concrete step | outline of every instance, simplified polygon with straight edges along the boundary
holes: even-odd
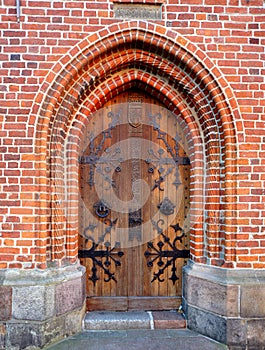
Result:
[[[100,311],[96,312],[87,312],[84,321],[84,330],[118,330],[141,329],[181,329],[186,328],[186,321],[182,314],[175,311],[138,311],[116,312],[110,312]]]

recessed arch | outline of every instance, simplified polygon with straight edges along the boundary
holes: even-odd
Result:
[[[139,21],[112,25],[86,38],[69,51],[54,67],[47,77],[35,101],[31,115],[36,118],[36,151],[40,173],[47,173],[48,182],[39,186],[47,193],[46,209],[40,221],[50,224],[48,238],[51,249],[51,260],[59,262],[66,258],[73,262],[77,259],[77,217],[76,168],[78,153],[77,145],[82,135],[82,129],[92,113],[103,106],[108,99],[134,86],[154,95],[162,101],[169,110],[176,114],[186,131],[192,160],[193,230],[191,234],[191,246],[192,258],[197,261],[221,265],[228,264],[236,258],[230,243],[233,239],[233,220],[235,205],[235,180],[232,176],[236,166],[236,136],[234,120],[240,118],[232,92],[222,75],[206,55],[194,45],[180,35],[161,26]],[[47,225],[40,231],[39,258],[45,264],[44,243],[46,239]],[[71,174],[66,190],[64,179],[65,171]],[[65,190],[69,199],[66,212],[63,203],[65,199]],[[201,206],[202,211],[198,215],[197,205]],[[209,207],[217,209],[210,212]]]

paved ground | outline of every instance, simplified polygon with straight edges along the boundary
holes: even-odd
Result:
[[[229,349],[224,345],[220,344],[198,334],[186,329],[181,329],[177,330],[171,329],[159,329],[151,330],[140,329],[136,330],[119,330],[113,331],[109,330],[101,331],[86,331],[44,349],[47,350],[161,350],[222,350]]]

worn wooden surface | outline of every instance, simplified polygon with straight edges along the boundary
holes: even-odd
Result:
[[[157,150],[161,148],[167,154],[164,141],[158,138],[158,134],[151,125],[141,124],[141,117],[152,114],[161,113],[162,118],[156,119],[159,124],[159,128],[165,132],[167,142],[174,150],[175,142],[171,135],[182,131],[173,116],[157,101],[150,97],[134,91],[129,91],[109,101],[101,112],[98,112],[93,122],[93,129],[100,134],[95,139],[95,147],[100,144],[102,137],[99,131],[108,128],[110,121],[107,115],[108,111],[116,114],[120,111],[127,114],[128,123],[119,125],[111,130],[111,138],[106,139],[103,147],[98,153],[103,156],[105,151],[111,147],[119,147],[122,141],[130,139],[132,144],[126,149],[122,149],[124,161],[120,165],[120,171],[114,171],[111,178],[116,183],[111,196],[108,189],[103,195],[111,202],[116,197],[123,202],[123,212],[112,209],[107,219],[116,222],[115,228],[111,229],[111,233],[105,236],[104,242],[110,241],[112,246],[119,240],[124,255],[120,260],[121,266],[110,265],[109,269],[115,274],[115,279],[108,282],[104,281],[106,277],[103,270],[97,266],[97,274],[99,279],[94,284],[90,279],[93,265],[91,259],[81,259],[81,263],[87,267],[87,308],[91,310],[127,310],[148,309],[159,310],[176,308],[180,305],[182,285],[181,271],[185,259],[177,259],[176,264],[178,279],[174,285],[169,278],[172,274],[170,265],[163,273],[163,282],[153,278],[160,268],[155,260],[153,267],[149,267],[144,253],[147,249],[147,242],[151,240],[156,248],[161,237],[151,224],[128,228],[129,220],[130,202],[133,198],[132,183],[142,178],[148,185],[150,192],[146,201],[141,208],[141,219],[143,224],[150,222],[150,219],[163,220],[164,232],[172,243],[176,235],[171,225],[178,223],[185,231],[185,236],[182,241],[177,242],[178,249],[188,249],[189,241],[189,226],[188,222],[189,210],[189,165],[181,165],[177,167],[182,184],[177,188],[173,183],[175,179],[175,169],[165,177],[161,184],[153,189],[155,182],[160,176],[159,167],[154,164],[149,164],[145,161],[150,147],[154,146],[154,151],[157,157]],[[100,199],[95,187],[88,184],[89,165],[81,163],[80,168],[80,236],[79,249],[90,249],[92,242],[86,238],[91,234],[96,244],[106,228],[104,220],[96,217],[94,206]],[[174,215],[164,215],[158,210],[158,206],[166,197],[175,204]],[[96,227],[86,231],[86,236],[81,234],[91,223],[91,212],[96,220]],[[181,143],[179,145],[179,156],[187,156]],[[88,146],[84,151],[83,155],[89,156],[91,151]],[[98,186],[106,186],[102,178]],[[97,249],[106,249],[103,242]],[[135,152],[142,155],[135,159]],[[140,190],[144,191],[145,187],[141,184]],[[166,244],[163,249],[170,249]],[[137,113],[135,119],[133,113]]]

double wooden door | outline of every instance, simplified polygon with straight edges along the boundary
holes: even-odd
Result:
[[[168,111],[160,102],[145,94],[134,90],[130,90],[109,101],[103,108],[93,115],[84,139],[83,152],[79,158],[80,167],[79,234],[79,257],[86,270],[87,310],[135,310],[140,309],[157,310],[178,308],[181,302],[182,282],[182,268],[189,256],[189,159],[186,153],[185,137],[173,114]]]

